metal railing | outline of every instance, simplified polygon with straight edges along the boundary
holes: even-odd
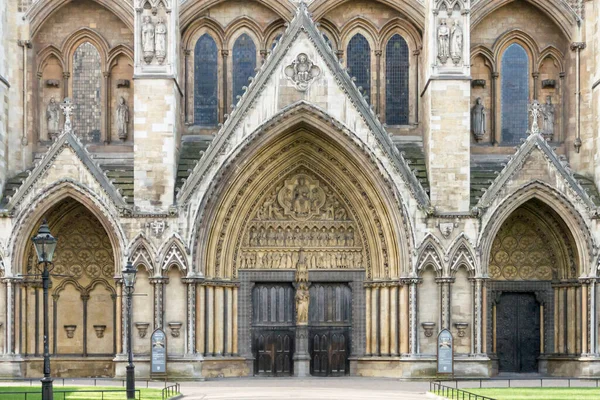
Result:
[[[453,386],[459,389],[459,382],[463,387],[470,388],[475,388],[476,385],[480,388],[503,388],[526,387],[565,387],[569,388],[574,387],[600,387],[600,378],[590,378],[544,377],[521,377],[517,376],[511,377],[496,376],[489,378],[459,378],[436,381],[447,386]]]
[[[91,395],[92,393],[97,394],[97,396],[89,397],[85,396],[88,399],[104,400],[105,394],[123,393],[123,399],[126,399],[126,390],[106,389],[108,390],[53,390],[53,400],[66,400],[68,394],[76,394],[87,393]],[[7,399],[16,400],[20,399],[27,400],[37,400],[41,398],[41,391],[21,392],[0,392],[0,400]],[[135,390],[135,399],[141,400],[141,390]],[[115,397],[110,396],[111,398]],[[8,396],[10,397],[3,397]]]
[[[175,395],[180,393],[180,387],[179,383],[175,383],[175,384],[168,386],[167,386],[163,389],[162,390],[162,399],[164,400],[169,399]]]
[[[449,399],[464,400],[496,400],[490,397],[474,394],[469,392],[465,390],[459,389],[452,387],[443,385],[439,382],[435,382],[431,381],[430,384],[430,392],[441,396]]]

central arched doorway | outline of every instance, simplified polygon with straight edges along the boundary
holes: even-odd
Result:
[[[229,355],[228,348],[235,348],[251,367],[248,374],[265,375],[344,375],[350,373],[350,358],[364,356],[368,349],[382,354],[399,353],[398,291],[388,286],[381,285],[381,295],[373,296],[364,289],[367,282],[397,280],[405,263],[405,250],[400,251],[407,238],[396,233],[404,222],[392,191],[384,182],[376,165],[346,137],[323,131],[305,123],[311,115],[303,115],[303,124],[253,142],[219,180],[228,184],[222,192],[214,195],[205,208],[204,223],[200,223],[197,253],[206,276],[217,285],[234,286],[230,294],[221,294],[222,288],[206,285],[204,302],[208,305],[219,303],[226,305],[225,317],[215,314],[205,316],[209,334],[201,345],[205,354]],[[223,323],[225,327],[223,338],[218,328]],[[367,301],[371,307],[371,312],[364,310]]]
[[[581,286],[578,280],[578,256],[573,237],[563,220],[551,207],[539,200],[534,199],[525,203],[515,210],[503,223],[497,233],[492,245],[489,260],[489,272],[488,293],[491,321],[491,352],[496,356],[499,372],[521,373],[534,372],[544,372],[545,360],[554,355],[573,356],[581,352]]]

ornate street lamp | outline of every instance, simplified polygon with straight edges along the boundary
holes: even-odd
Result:
[[[41,380],[42,386],[42,400],[53,400],[53,380],[50,375],[49,333],[48,315],[49,311],[48,297],[48,293],[50,277],[50,272],[54,267],[52,263],[54,253],[58,240],[51,235],[46,219],[44,220],[38,231],[37,235],[32,238],[38,258],[38,270],[42,273],[43,293],[43,343],[44,341],[43,368],[44,376]],[[43,264],[42,268],[39,267]]]
[[[135,382],[132,343],[132,327],[131,304],[137,270],[133,266],[129,260],[126,266],[122,273],[123,280],[127,303],[127,334],[128,364],[126,368],[126,383],[127,399],[135,399]]]

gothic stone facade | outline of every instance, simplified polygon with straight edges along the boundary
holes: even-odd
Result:
[[[49,312],[53,376],[123,376],[127,350],[132,348],[139,377],[150,374],[150,336],[156,328],[167,333],[168,376],[189,378],[260,375],[341,375],[420,377],[435,375],[438,331],[449,328],[455,339],[455,367],[457,376],[492,376],[500,371],[545,373],[558,376],[597,376],[600,372],[599,204],[600,164],[600,0],[363,0],[267,1],[116,0],[6,0],[0,7],[0,376],[37,377],[42,371],[42,295],[30,238],[45,218],[58,238]],[[133,307],[133,340],[128,343],[121,271],[129,260],[138,270]]]

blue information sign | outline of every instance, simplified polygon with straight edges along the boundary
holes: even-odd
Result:
[[[451,333],[448,329],[444,329],[438,334],[437,349],[437,372],[441,374],[453,374],[453,338]]]
[[[160,329],[156,329],[153,333],[151,337],[151,374],[166,374],[166,336],[164,332]]]

